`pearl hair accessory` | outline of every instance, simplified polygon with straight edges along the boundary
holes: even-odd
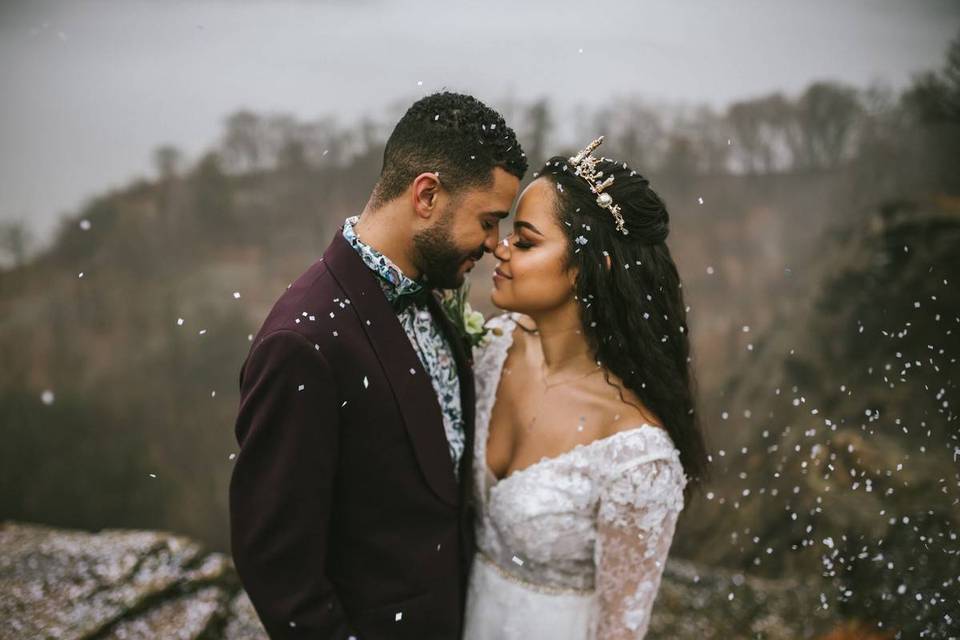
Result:
[[[601,181],[604,172],[597,170],[596,166],[600,159],[590,154],[604,141],[604,136],[600,136],[577,154],[569,159],[574,168],[574,173],[587,181],[592,192],[597,195],[596,201],[597,205],[610,211],[615,221],[617,230],[627,236],[629,231],[624,228],[625,222],[618,205],[614,203],[611,194],[602,192],[614,183],[614,176],[610,176]]]

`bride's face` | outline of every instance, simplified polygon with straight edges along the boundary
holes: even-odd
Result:
[[[551,311],[572,302],[577,271],[565,267],[569,242],[556,213],[556,184],[544,176],[533,181],[523,192],[518,205],[513,232],[498,244],[494,254],[499,261],[493,276],[494,287],[491,296],[492,303],[502,309],[524,313],[533,316]]]

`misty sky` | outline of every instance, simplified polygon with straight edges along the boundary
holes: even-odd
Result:
[[[151,152],[160,143],[173,143],[192,157],[216,141],[224,115],[241,107],[311,118],[332,112],[346,125],[365,115],[381,118],[391,106],[445,87],[474,94],[491,104],[548,96],[563,113],[578,105],[596,106],[617,96],[640,95],[657,102],[726,104],[733,100],[779,90],[796,94],[813,80],[832,79],[864,87],[876,81],[900,89],[918,71],[940,68],[947,43],[960,31],[960,0],[673,0],[606,2],[327,1],[301,2],[126,0],[112,2],[0,0],[0,220],[25,219],[37,237],[47,236],[62,214],[76,212],[87,197],[151,172]]]

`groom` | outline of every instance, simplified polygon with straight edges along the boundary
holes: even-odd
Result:
[[[254,340],[240,375],[241,399],[235,430],[240,446],[230,485],[232,552],[241,581],[270,637],[316,639],[459,638],[467,574],[472,552],[471,516],[469,511],[474,395],[468,349],[430,290],[458,287],[474,264],[498,242],[498,221],[508,215],[528,165],[515,136],[499,114],[470,96],[442,92],[417,101],[399,121],[386,144],[380,177],[362,214],[347,219],[324,254],[279,298]]]

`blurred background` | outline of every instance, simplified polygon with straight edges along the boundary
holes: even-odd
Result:
[[[378,175],[384,140],[407,105],[442,88],[472,94],[502,112],[524,146],[533,173],[551,154],[571,154],[597,135],[605,134],[604,155],[625,160],[649,177],[671,211],[670,245],[684,279],[704,427],[710,443],[714,481],[683,513],[670,555],[733,575],[722,594],[733,603],[744,578],[800,580],[822,618],[861,621],[881,638],[954,638],[960,625],[960,434],[957,419],[960,334],[960,5],[952,0],[808,2],[458,2],[63,2],[0,4],[0,508],[0,519],[91,530],[124,527],[184,533],[214,550],[228,551],[227,503],[239,369],[258,326],[283,288],[320,256],[344,218],[361,210]],[[489,315],[490,257],[471,273],[473,304]]]

